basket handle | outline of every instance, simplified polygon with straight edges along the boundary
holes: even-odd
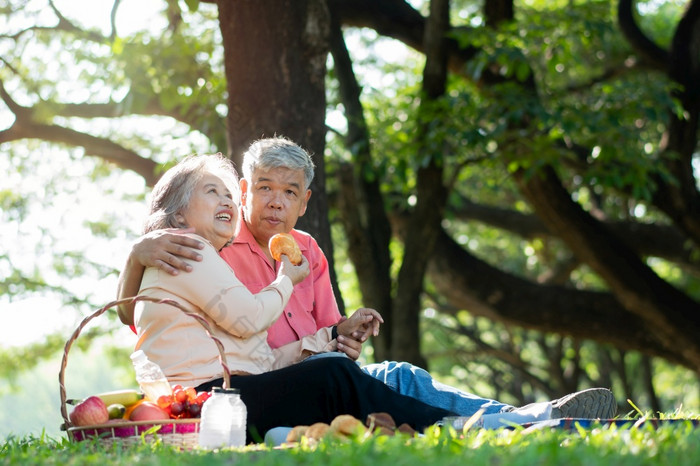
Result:
[[[210,325],[202,316],[196,313],[189,311],[176,301],[169,299],[159,299],[141,295],[136,296],[113,301],[84,318],[75,330],[65,345],[63,356],[59,373],[60,405],[61,414],[67,428],[72,425],[67,414],[66,403],[66,393],[64,381],[68,353],[72,345],[86,325],[93,319],[101,315],[111,308],[128,303],[134,303],[138,301],[148,301],[160,304],[167,304],[177,308],[187,315],[191,316],[203,326],[206,333],[213,341],[216,345],[219,355],[219,361],[223,369],[223,387],[226,388],[230,387],[230,375],[223,346],[220,340],[213,335]]]

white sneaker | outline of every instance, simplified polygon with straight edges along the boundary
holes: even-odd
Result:
[[[568,418],[607,419],[613,418],[616,414],[617,410],[617,405],[614,396],[610,390],[603,388],[593,388],[573,393],[552,401],[552,410],[551,419]]]

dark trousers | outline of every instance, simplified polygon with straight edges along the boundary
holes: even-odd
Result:
[[[317,422],[329,423],[339,414],[350,414],[364,422],[368,414],[379,412],[388,412],[398,424],[406,423],[419,431],[441,419],[456,414],[426,404],[413,398],[398,394],[381,382],[362,372],[354,362],[347,358],[321,358],[307,361],[285,368],[257,375],[231,377],[231,388],[238,388],[247,409],[248,440],[260,441],[269,429],[282,426],[310,425]],[[222,386],[223,380],[217,379],[196,387],[200,391],[208,391],[213,387]]]

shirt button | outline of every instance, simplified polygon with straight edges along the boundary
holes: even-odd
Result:
[[[292,313],[290,312],[288,312],[288,317],[292,317]]]

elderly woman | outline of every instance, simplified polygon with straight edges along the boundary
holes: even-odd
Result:
[[[168,298],[201,315],[210,323],[214,333],[222,342],[231,374],[231,386],[239,389],[247,407],[249,440],[262,435],[272,427],[329,422],[340,414],[350,414],[362,420],[372,412],[388,412],[398,424],[407,423],[418,430],[452,413],[396,393],[380,382],[364,373],[349,358],[321,358],[295,364],[311,354],[335,350],[335,341],[329,329],[273,350],[267,343],[267,330],[280,315],[289,299],[294,285],[303,281],[310,271],[306,258],[296,267],[283,255],[276,279],[257,294],[251,294],[217,252],[233,239],[237,220],[237,177],[231,163],[220,155],[189,156],[166,172],[153,190],[146,231],[167,228],[190,228],[192,237],[205,241],[202,261],[188,274],[170,275],[153,266],[145,269],[139,294],[157,298]],[[135,324],[138,336],[137,349],[141,349],[162,368],[171,383],[178,383],[206,390],[222,384],[222,368],[218,361],[218,351],[197,321],[169,305],[140,301],[135,310]],[[359,332],[373,319],[373,310],[360,309],[348,319]]]

